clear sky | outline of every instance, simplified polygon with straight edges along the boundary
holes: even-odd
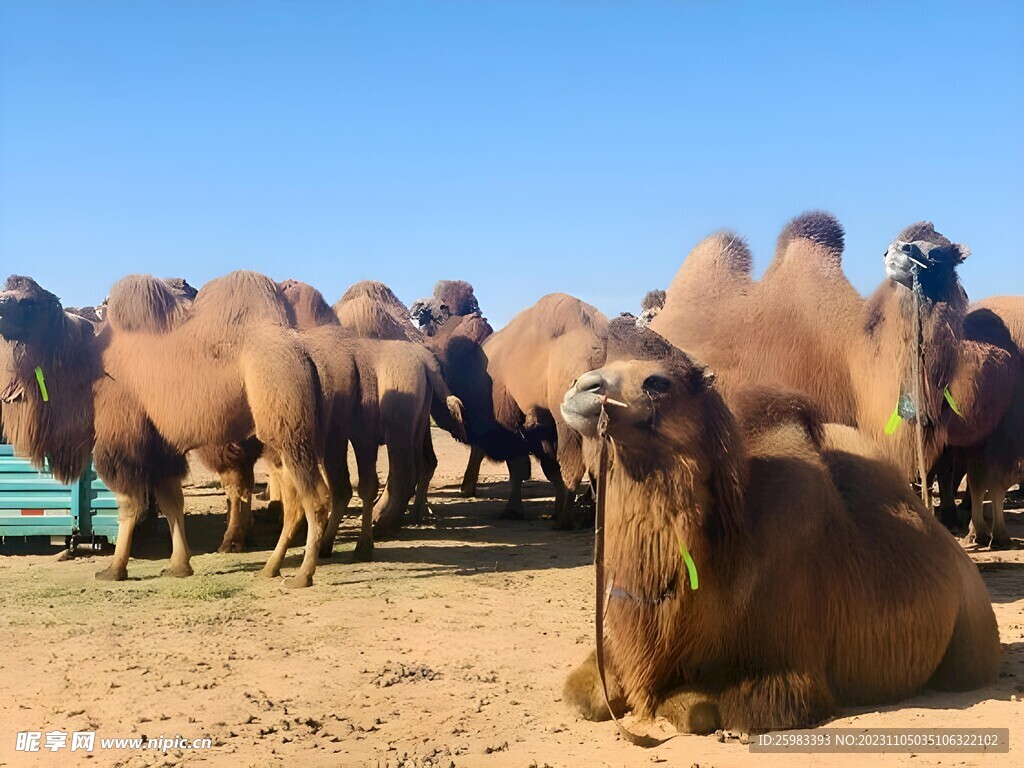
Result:
[[[726,226],[748,236],[761,272],[787,219],[811,207],[834,211],[847,228],[846,271],[859,290],[869,293],[882,278],[882,251],[903,226],[925,217],[975,252],[961,272],[972,298],[1024,289],[1024,29],[1024,3],[454,2],[273,2],[212,0],[51,2],[0,0],[0,272],[30,273],[70,304],[96,304],[118,277],[133,272],[185,277],[195,284],[239,267],[314,283],[333,302],[352,281],[382,279],[408,304],[443,277],[474,282],[484,311],[497,326],[547,292],[566,290],[610,313],[638,309],[644,291],[667,285],[687,252],[704,236]]]

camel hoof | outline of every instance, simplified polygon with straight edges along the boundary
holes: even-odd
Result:
[[[972,531],[965,537],[963,541],[966,546],[970,546],[975,545],[980,548],[983,548],[990,545],[991,541],[991,533],[978,533]]]
[[[373,559],[374,549],[374,545],[372,540],[365,541],[361,539],[357,544],[354,551],[354,562],[371,562]]]
[[[460,490],[461,496],[464,498],[472,498],[476,497],[477,489],[475,485],[471,486],[462,486]]]
[[[280,576],[280,572],[279,568],[271,568],[265,567],[256,573],[256,578],[265,579],[275,579]]]
[[[989,546],[989,549],[994,551],[999,550],[1008,550],[1013,549],[1012,539],[1008,536],[1006,537],[993,537]]]
[[[240,553],[245,551],[245,545],[243,541],[233,540],[224,540],[216,552],[223,554],[232,553]]]
[[[110,582],[119,581],[123,581],[127,579],[127,568],[116,569],[113,565],[109,567],[95,574],[95,578],[100,581],[106,581]]]
[[[400,527],[398,524],[385,522],[383,519],[373,525],[373,538],[376,540],[381,540],[393,537],[397,532]]]
[[[332,559],[334,550],[333,551],[333,546],[329,548],[320,548],[318,555],[319,559]]]
[[[186,563],[181,565],[171,565],[161,571],[161,576],[180,578],[190,577],[194,574],[190,564]]]
[[[285,588],[292,589],[307,588],[313,586],[313,580],[312,575],[299,573],[292,577],[284,580],[284,584]]]
[[[506,520],[525,520],[526,518],[524,512],[520,509],[509,507],[504,510],[504,511],[499,517],[499,519]]]

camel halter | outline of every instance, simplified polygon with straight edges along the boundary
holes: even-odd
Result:
[[[600,442],[600,452],[596,510],[595,515],[595,581],[596,615],[595,619],[596,635],[596,659],[603,698],[609,713],[622,737],[634,745],[646,748],[658,747],[679,734],[674,734],[664,738],[658,738],[634,733],[626,728],[620,721],[611,705],[607,687],[604,652],[604,620],[607,599],[613,588],[613,582],[605,588],[604,536],[606,509],[606,495],[608,468],[608,445],[610,441],[608,434],[608,416],[605,404],[612,402],[617,405],[624,405],[604,397],[601,402],[601,410],[597,429]]]

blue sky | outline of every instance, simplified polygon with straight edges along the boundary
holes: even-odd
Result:
[[[780,228],[803,209],[824,208],[837,214],[847,229],[846,271],[862,293],[881,282],[881,252],[902,227],[924,217],[975,252],[961,272],[971,297],[1024,292],[1020,228],[1024,218],[1024,3],[446,2],[53,2],[0,0],[0,271],[30,273],[70,304],[96,303],[118,277],[133,271],[187,277],[194,284],[239,267],[312,282],[333,302],[356,279],[383,279],[409,304],[442,277],[473,281],[485,313],[498,325],[551,290],[573,293],[609,313],[637,309],[645,290],[666,286],[687,252],[710,231],[729,226],[750,238],[758,272],[767,266]]]

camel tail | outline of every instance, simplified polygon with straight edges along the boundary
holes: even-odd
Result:
[[[1002,660],[1002,653],[997,624],[988,592],[977,568],[964,553],[958,551],[962,586],[959,611],[946,652],[931,680],[930,687],[945,690],[959,691],[975,689],[994,683],[997,679]]]
[[[461,400],[451,393],[436,364],[427,363],[425,367],[433,392],[430,411],[431,415],[438,426],[448,432],[460,442],[467,443],[468,439],[466,430],[465,409]]]

